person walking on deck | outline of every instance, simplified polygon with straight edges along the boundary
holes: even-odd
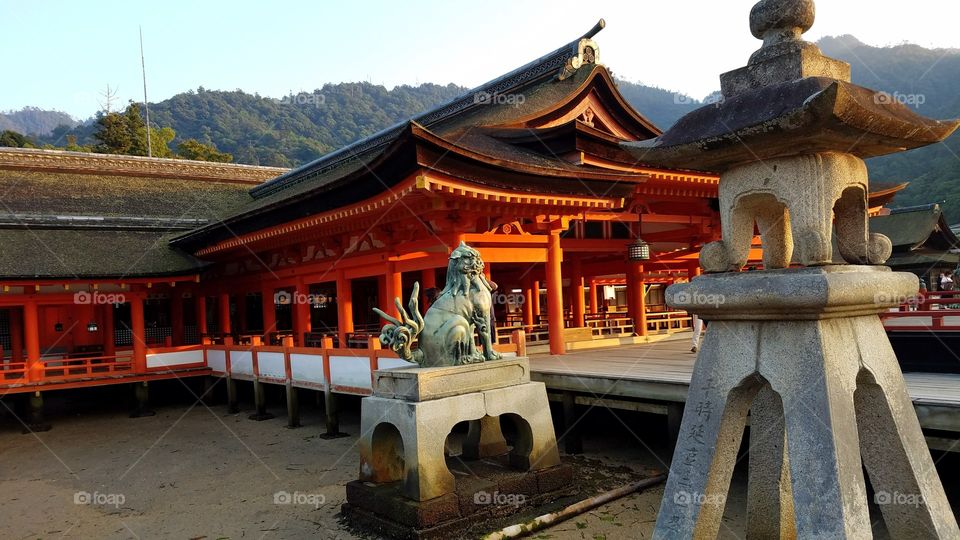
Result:
[[[692,323],[693,334],[691,339],[692,344],[691,353],[698,353],[704,323],[698,316],[694,314],[691,319]]]

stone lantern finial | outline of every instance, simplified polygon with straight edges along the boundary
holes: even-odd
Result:
[[[815,19],[815,4],[813,0],[763,0],[754,5],[750,14],[750,26],[752,34],[758,39],[764,40],[765,47],[781,42],[799,40],[801,35],[811,28]]]
[[[763,0],[754,5],[750,14],[750,29],[754,37],[763,40],[761,48],[752,54],[747,66],[721,75],[721,90],[724,97],[729,98],[757,88],[796,80],[808,77],[823,77],[850,82],[850,67],[847,63],[825,56],[816,45],[802,39],[802,35],[813,26],[816,11],[814,0]]]

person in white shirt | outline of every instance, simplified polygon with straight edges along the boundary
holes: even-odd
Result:
[[[691,353],[697,353],[699,349],[699,346],[703,329],[703,321],[696,315],[692,315],[692,325],[693,329],[692,344]]]

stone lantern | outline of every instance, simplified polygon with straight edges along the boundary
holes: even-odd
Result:
[[[916,277],[881,266],[891,253],[890,240],[869,232],[867,209],[868,177],[864,159],[939,142],[951,134],[959,123],[927,120],[882,94],[850,83],[850,65],[823,55],[817,46],[800,38],[815,22],[813,0],[761,0],[749,15],[752,34],[764,43],[744,67],[721,75],[722,100],[689,113],[658,139],[625,145],[642,164],[718,172],[722,239],[703,247],[699,260],[707,275],[667,288],[667,303],[692,312],[711,323],[696,363],[667,486],[655,529],[654,538],[716,538],[748,413],[751,427],[747,531],[749,538],[868,538],[872,537],[863,467],[867,470],[890,533],[895,538],[959,538],[960,532],[938,477],[898,365],[878,314],[917,294]],[[738,272],[746,264],[755,225],[762,236],[764,272]],[[845,264],[834,264],[834,243]]]

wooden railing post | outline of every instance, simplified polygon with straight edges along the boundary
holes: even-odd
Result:
[[[524,329],[513,330],[511,337],[513,342],[517,345],[517,356],[522,357],[526,357],[526,337]]]

